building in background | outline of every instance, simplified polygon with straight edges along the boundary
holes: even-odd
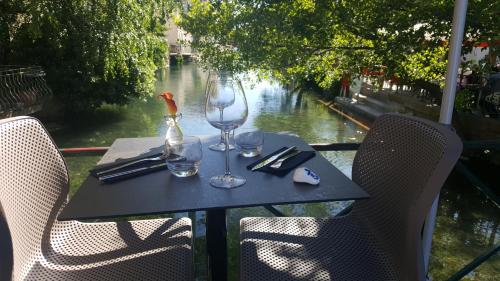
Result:
[[[192,39],[192,35],[185,31],[174,23],[173,19],[169,19],[168,23],[167,38],[169,46],[170,58],[170,62],[176,62],[180,56],[185,60],[190,60],[194,54],[191,45]]]

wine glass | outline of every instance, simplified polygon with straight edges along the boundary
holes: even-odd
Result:
[[[205,90],[205,97],[210,92],[210,88],[216,82],[221,80],[220,76],[221,74],[217,71],[210,71],[207,77],[207,80]],[[220,130],[220,138],[219,142],[215,144],[209,145],[209,149],[215,151],[225,151],[226,147],[224,139],[224,134],[223,130]],[[224,108],[220,106],[219,111],[220,109],[220,116],[223,116],[223,112]],[[232,150],[236,147],[230,143],[229,144],[229,150]],[[233,130],[233,134],[234,136],[234,132]]]
[[[224,132],[225,156],[225,174],[214,176],[210,179],[210,184],[215,187],[229,189],[243,185],[247,181],[243,177],[231,174],[229,166],[229,138],[230,132],[245,123],[248,115],[248,108],[246,98],[240,81],[229,78],[222,78],[219,80],[214,80],[209,89],[206,96],[206,103],[205,110],[206,118],[210,124]]]

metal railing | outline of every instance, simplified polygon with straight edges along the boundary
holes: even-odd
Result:
[[[0,118],[4,118],[9,117],[29,114],[40,110],[43,102],[46,98],[52,94],[51,90],[47,85],[45,79],[45,73],[41,67],[37,66],[27,66],[5,65],[0,65]]]

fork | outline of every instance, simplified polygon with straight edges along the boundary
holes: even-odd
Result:
[[[98,176],[111,172],[122,169],[123,168],[134,165],[139,163],[153,161],[157,161],[162,160],[166,158],[164,155],[161,155],[161,156],[145,158],[136,160],[134,161],[128,162],[122,165],[117,166],[112,168],[101,171],[95,174]]]
[[[276,169],[280,168],[284,162],[285,161],[290,158],[295,156],[299,154],[302,151],[295,151],[287,155],[282,158],[281,158],[271,165],[270,167]]]

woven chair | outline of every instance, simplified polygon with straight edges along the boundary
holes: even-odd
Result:
[[[21,117],[0,120],[0,247],[1,280],[162,280],[193,280],[192,243],[191,222],[188,218],[178,219],[162,219],[97,223],[84,223],[76,221],[57,221],[56,217],[67,200],[68,192],[68,175],[65,163],[55,144],[39,121],[30,117]]]
[[[402,281],[425,280],[421,235],[424,221],[433,201],[460,155],[462,148],[462,144],[458,136],[447,127],[422,119],[395,114],[388,114],[377,118],[355,156],[352,171],[352,179],[371,195],[371,199],[356,201],[351,212],[344,216],[324,219],[314,218],[245,218],[241,220],[240,273],[241,280],[271,280],[275,281],[288,280],[335,280],[386,281],[395,280]]]

